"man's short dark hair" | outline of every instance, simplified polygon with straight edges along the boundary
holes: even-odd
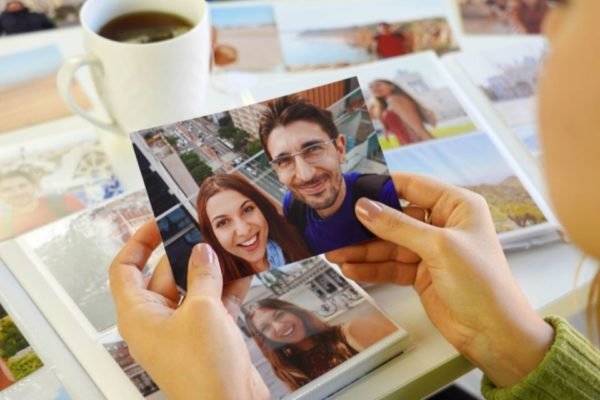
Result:
[[[321,128],[331,139],[335,139],[339,136],[339,132],[334,122],[332,113],[315,105],[300,97],[294,96],[285,96],[274,100],[268,104],[266,109],[261,114],[259,132],[261,142],[266,154],[269,159],[273,159],[267,147],[268,138],[272,131],[278,127],[282,126],[284,127],[296,121],[306,121],[318,124]]]

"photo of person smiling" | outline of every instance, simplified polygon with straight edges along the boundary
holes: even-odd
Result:
[[[197,199],[197,207],[200,231],[205,242],[211,245],[218,257],[226,281],[237,279],[306,258],[310,255],[301,237],[278,211],[274,203],[247,180],[236,174],[219,174],[210,177],[203,181]]]
[[[271,102],[261,115],[259,134],[265,152],[279,180],[288,190],[284,197],[283,208],[286,218],[300,232],[311,252],[315,255],[370,239],[374,236],[360,223],[354,213],[354,204],[362,197],[374,199],[396,209],[400,209],[399,201],[393,183],[388,175],[370,174],[362,174],[355,172],[343,173],[341,165],[346,161],[346,137],[339,132],[331,112],[321,108],[299,97],[285,96]]]
[[[249,312],[245,313],[245,322],[250,334],[272,367],[277,377],[292,391],[299,388],[327,372],[396,330],[395,326],[381,314],[366,315],[335,325],[328,325],[312,312],[289,302],[275,298],[265,298],[254,303]]]

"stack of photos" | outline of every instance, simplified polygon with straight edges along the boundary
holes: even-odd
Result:
[[[50,30],[78,25],[79,24],[78,15],[84,0],[0,0],[0,36],[10,36],[25,33]]]
[[[46,367],[35,351],[29,344],[27,340],[17,325],[0,303],[0,400],[25,400],[29,399],[52,400],[66,400],[70,398],[59,381],[50,369]]]
[[[0,96],[3,100],[0,110],[0,133],[17,129],[54,119],[65,117],[72,114],[59,95],[56,82],[56,73],[64,61],[63,56],[56,45],[48,45],[0,57]],[[76,79],[72,88],[75,101],[84,108],[90,107],[90,103]]]
[[[491,103],[495,110],[535,157],[539,157],[540,153],[537,130],[536,112],[537,86],[538,74],[545,57],[547,49],[544,42],[513,45],[496,50],[464,52],[455,55],[460,65],[474,85],[476,85]]]
[[[267,385],[272,399],[280,399],[308,384],[318,385],[330,370],[360,354],[371,346],[392,334],[401,331],[373,303],[371,299],[357,286],[344,278],[321,257],[316,257],[259,274],[255,277],[244,301],[238,323],[244,337],[252,362]]]
[[[434,50],[440,54],[457,49],[456,41],[446,17],[445,3],[441,0],[410,0],[397,4],[387,1],[377,0],[368,2],[369,12],[364,12],[365,2],[353,0],[343,2],[327,1],[316,4],[266,3],[245,4],[241,2],[211,4],[211,19],[213,26],[214,63],[216,67],[228,70],[275,70],[302,71],[349,66],[425,50]]]
[[[131,136],[142,174],[176,280],[181,287],[185,288],[187,264],[192,247],[200,241],[210,244],[217,253],[226,281],[240,278],[370,239],[374,236],[362,226],[355,215],[353,206],[360,196],[370,197],[399,210],[398,197],[392,182],[362,93],[355,77],[246,107],[132,133]]]
[[[527,34],[540,34],[542,29],[543,20],[550,8],[548,0],[457,0],[460,11],[464,32],[468,34],[522,35]]]
[[[254,364],[270,387],[272,398],[282,398],[294,391],[294,396],[315,395],[313,390],[333,391],[402,351],[398,344],[405,334],[374,306],[362,290],[342,277],[319,254],[371,239],[373,235],[359,223],[353,208],[359,197],[367,196],[400,210],[398,197],[386,165],[363,95],[356,78],[350,78],[238,109],[135,132],[131,136],[147,190],[177,284],[185,291],[188,262],[192,247],[200,241],[210,244],[218,256],[225,282],[242,279],[250,286],[239,322]],[[348,370],[330,386],[318,386],[334,377],[327,372],[339,366]],[[377,361],[363,362],[373,355]],[[358,354],[369,349],[362,358]]]
[[[93,206],[122,192],[121,185],[114,172],[108,156],[100,143],[94,130],[88,128],[76,131],[68,131],[52,132],[48,135],[49,128],[7,134],[0,136],[0,241],[8,239],[88,207]]]
[[[501,239],[509,241],[516,237],[525,236],[547,227],[547,218],[514,171],[507,161],[499,152],[488,135],[474,124],[452,91],[448,76],[438,58],[433,53],[422,53],[380,63],[357,72],[361,82],[368,90],[368,102],[390,170],[428,175],[452,184],[465,187],[484,196],[489,204],[496,229]]]

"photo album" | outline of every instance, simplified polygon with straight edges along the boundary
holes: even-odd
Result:
[[[561,230],[547,200],[540,164],[543,155],[537,138],[536,105],[538,72],[548,51],[545,39],[536,35],[547,8],[541,4],[524,11],[514,2],[475,0],[426,0],[388,1],[330,0],[317,2],[227,1],[210,3],[213,50],[210,91],[223,90],[230,99],[220,110],[127,133],[118,152],[110,138],[69,114],[54,85],[65,47],[47,40],[0,57],[0,95],[7,99],[0,111],[0,263],[0,400],[133,399],[166,399],[158,386],[130,354],[128,345],[120,335],[108,278],[109,265],[127,240],[147,221],[156,220],[163,242],[141,272],[149,280],[160,258],[167,257],[181,296],[186,292],[188,263],[193,246],[207,242],[218,256],[224,283],[242,283],[249,287],[235,320],[255,368],[266,383],[274,400],[328,398],[420,343],[381,309],[376,285],[362,286],[348,279],[325,257],[328,252],[375,239],[356,217],[354,204],[364,196],[400,211],[408,204],[398,194],[391,176],[397,171],[427,175],[481,194],[488,203],[499,240],[506,252],[563,240]],[[40,0],[29,5],[18,1],[4,2],[4,13],[43,14],[49,29],[75,25],[81,0],[51,2]],[[465,35],[469,44],[487,36],[524,37],[505,46],[464,46]],[[78,103],[84,108],[96,104],[83,78],[73,82]]]

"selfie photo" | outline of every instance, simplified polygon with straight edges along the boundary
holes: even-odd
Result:
[[[191,247],[200,240],[210,244],[217,253],[226,281],[273,269],[315,255],[361,242],[373,237],[355,217],[354,204],[361,197],[373,198],[399,210],[399,201],[382,154],[358,81],[352,78],[238,109],[132,133],[135,151],[169,258],[179,283],[185,285],[184,277]]]
[[[270,272],[261,273],[254,278],[243,305],[238,322],[250,354],[252,362],[268,385],[273,399],[279,399],[317,379],[389,335],[400,330],[357,288],[336,271],[322,257],[316,257]]]

